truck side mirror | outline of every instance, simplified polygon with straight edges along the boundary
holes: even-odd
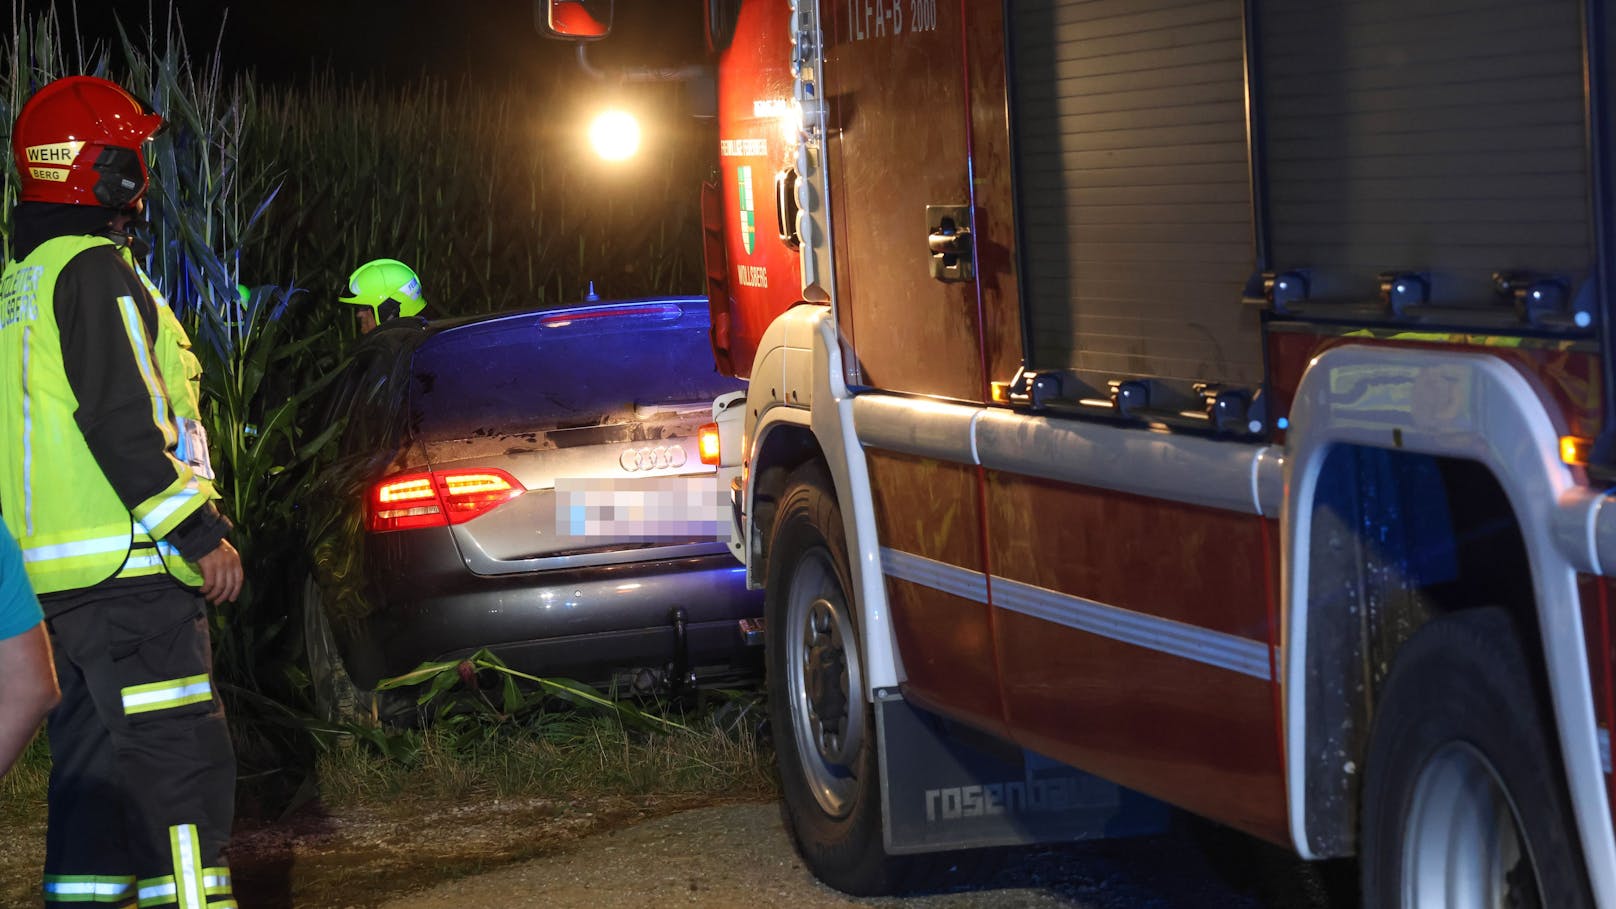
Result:
[[[551,38],[573,41],[596,41],[609,35],[612,23],[614,0],[535,0],[535,23],[541,34]]]

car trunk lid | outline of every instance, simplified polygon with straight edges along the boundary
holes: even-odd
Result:
[[[697,301],[655,301],[510,316],[446,331],[427,341],[415,355],[411,425],[434,472],[497,468],[513,476],[526,491],[496,508],[453,528],[453,537],[468,568],[478,574],[499,574],[666,558],[722,551],[727,519],[713,469],[699,461],[698,430],[710,418],[712,398],[743,385],[716,374],[707,345],[706,318]]]

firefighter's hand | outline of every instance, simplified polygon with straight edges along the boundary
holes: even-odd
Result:
[[[226,540],[221,540],[219,546],[198,561],[197,565],[203,575],[203,584],[199,591],[208,602],[215,605],[235,600],[240,594],[244,578],[244,574],[239,552]]]

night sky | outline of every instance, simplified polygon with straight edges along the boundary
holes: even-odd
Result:
[[[369,81],[407,80],[425,74],[482,81],[545,76],[574,55],[573,45],[543,38],[534,27],[534,0],[173,0],[194,54],[213,51],[224,23],[223,53],[234,70],[250,69],[270,82],[296,82],[327,66],[341,75]],[[618,0],[614,34],[591,50],[591,60],[597,64],[665,65],[698,61],[701,50],[700,0]],[[161,27],[169,2],[82,0],[76,6],[81,32],[105,39],[115,39],[114,12],[132,32],[145,32],[149,7]],[[74,3],[58,0],[54,4],[67,29],[71,29]],[[27,11],[45,8],[36,0],[22,4]]]

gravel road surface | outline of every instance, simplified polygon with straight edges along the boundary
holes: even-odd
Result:
[[[1296,879],[1281,882],[1289,895],[1275,905],[1232,891],[1211,872],[1201,854],[1182,839],[1168,837],[1085,844],[1016,853],[985,887],[969,891],[899,899],[858,900],[818,884],[799,861],[788,840],[775,804],[744,804],[692,810],[582,839],[556,854],[443,885],[383,904],[386,909],[463,909],[467,907],[544,907],[548,909],[687,906],[716,907],[792,907],[796,909],[855,906],[976,908],[987,907],[1080,907],[1084,909],[1257,909],[1282,904],[1287,909],[1322,909],[1306,871],[1296,864],[1264,872],[1272,877]]]

